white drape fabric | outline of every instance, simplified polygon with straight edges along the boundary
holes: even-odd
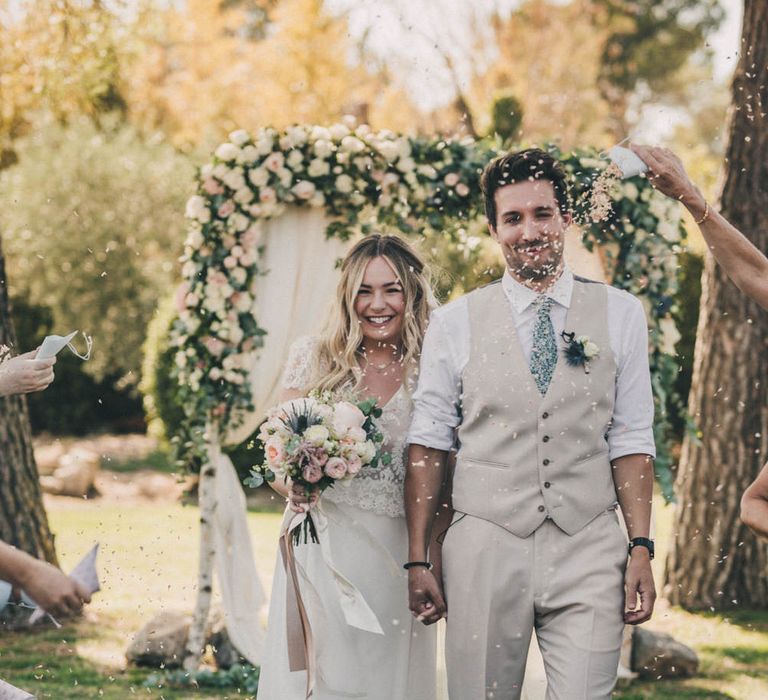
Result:
[[[265,275],[259,278],[256,303],[258,324],[267,331],[263,348],[254,352],[250,380],[255,410],[244,417],[242,424],[225,435],[223,444],[232,445],[241,443],[258,427],[267,410],[279,401],[281,374],[291,345],[299,336],[316,334],[320,331],[334,297],[339,276],[335,261],[343,257],[351,243],[325,237],[325,231],[329,221],[321,209],[295,207],[288,210],[281,216],[263,224],[260,245],[265,246],[260,265]]]
[[[262,224],[259,246],[264,248],[259,263],[264,275],[259,278],[256,299],[258,324],[267,331],[264,347],[253,352],[249,378],[255,410],[245,415],[238,427],[221,426],[222,443],[237,446],[254,432],[268,409],[278,402],[281,375],[290,344],[299,336],[316,334],[320,329],[334,295],[339,275],[335,262],[343,256],[349,244],[325,236],[328,220],[321,209],[289,208],[282,216]],[[215,544],[215,568],[221,591],[226,627],[233,644],[248,661],[258,666],[262,659],[265,633],[260,625],[258,612],[266,600],[256,567],[247,523],[245,498],[232,462],[221,450],[218,442],[209,446],[208,460],[215,466],[216,509],[212,524]]]

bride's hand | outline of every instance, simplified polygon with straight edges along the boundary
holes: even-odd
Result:
[[[308,511],[310,507],[316,504],[320,495],[317,490],[308,491],[304,486],[293,483],[288,493],[288,504],[290,509],[297,513],[303,513]]]
[[[447,607],[443,595],[441,586],[431,570],[424,567],[414,567],[409,570],[409,608],[417,619],[427,625],[433,624],[446,615]]]

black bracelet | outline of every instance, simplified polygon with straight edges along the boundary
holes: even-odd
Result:
[[[431,571],[433,567],[432,563],[427,561],[411,561],[404,564],[403,567],[404,569],[408,570],[415,567],[424,567]]]

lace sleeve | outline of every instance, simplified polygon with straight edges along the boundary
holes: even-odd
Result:
[[[316,352],[318,344],[318,338],[314,336],[304,336],[299,338],[291,345],[281,382],[283,389],[304,390],[311,382]]]

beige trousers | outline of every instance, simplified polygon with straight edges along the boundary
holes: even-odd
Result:
[[[614,509],[602,513],[575,535],[568,536],[548,519],[530,536],[522,539],[489,521],[457,512],[443,544],[444,581],[448,608],[446,640],[446,662],[450,700],[516,700],[520,697],[531,634],[535,629],[545,664],[548,700],[601,700],[610,698],[616,677],[623,631],[624,575],[627,558],[627,542]]]

